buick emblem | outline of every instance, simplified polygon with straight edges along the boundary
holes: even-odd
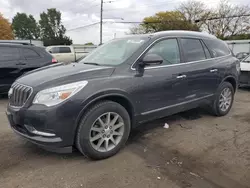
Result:
[[[9,88],[11,89],[8,91],[8,98],[12,98],[11,97],[13,93],[13,88]]]

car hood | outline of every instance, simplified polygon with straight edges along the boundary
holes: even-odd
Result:
[[[83,63],[74,63],[68,64],[61,63],[50,66],[43,67],[29,72],[24,75],[17,80],[18,83],[24,84],[33,87],[39,86],[45,84],[47,85],[45,86],[52,85],[57,85],[67,83],[84,80],[103,77],[107,77],[111,75],[115,68],[111,67],[100,66],[81,64]]]

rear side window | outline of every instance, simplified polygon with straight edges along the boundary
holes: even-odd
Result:
[[[230,51],[228,46],[225,42],[218,40],[204,40],[204,41],[212,53],[213,57],[218,57],[225,56],[230,54]]]
[[[50,51],[52,54],[59,53],[59,47],[54,47],[50,49]]]
[[[29,49],[22,49],[23,54],[26,59],[30,59],[39,58],[40,56],[36,53],[38,52],[33,51],[35,50]]]
[[[6,61],[19,60],[21,58],[20,55],[19,50],[18,48],[10,47],[0,47],[0,61]]]
[[[69,47],[60,47],[59,49],[59,53],[71,53],[71,51]]]
[[[204,60],[206,59],[205,51],[204,50],[201,41],[198,39],[192,39],[182,38],[181,41],[183,47],[184,55],[187,63],[188,62]]]

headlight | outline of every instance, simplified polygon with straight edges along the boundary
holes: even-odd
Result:
[[[47,106],[53,106],[58,104],[68,99],[74,95],[87,85],[88,81],[79,81],[81,82],[77,82],[59,86],[51,88],[46,89],[39,92],[38,92],[33,101],[33,104],[43,104]]]

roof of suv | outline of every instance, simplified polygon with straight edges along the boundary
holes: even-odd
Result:
[[[154,37],[158,38],[167,36],[171,36],[176,37],[176,36],[189,37],[196,37],[210,39],[218,39],[213,35],[211,35],[207,33],[201,32],[192,31],[176,30],[172,30],[168,31],[164,31],[148,34],[143,34],[135,35],[125,36],[121,38],[132,37],[139,37],[137,36],[146,37]]]

